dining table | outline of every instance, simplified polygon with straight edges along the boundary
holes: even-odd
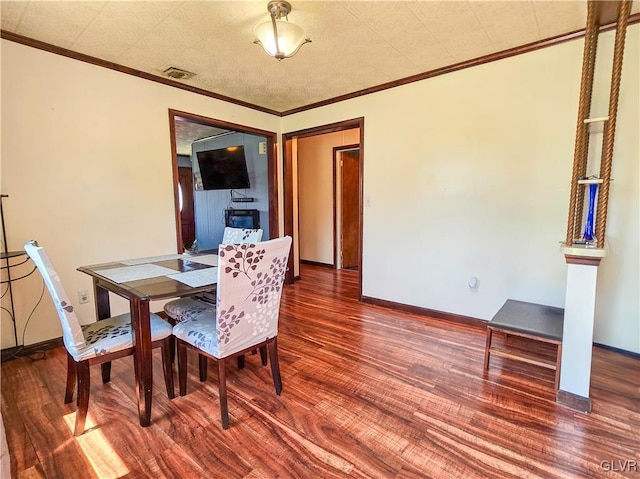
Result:
[[[218,256],[214,252],[177,254],[121,260],[100,264],[79,267],[77,270],[92,277],[97,318],[101,320],[111,317],[109,292],[121,297],[129,302],[134,350],[135,383],[140,423],[143,427],[150,426],[153,383],[153,376],[150,319],[150,301],[190,296],[214,290],[217,282],[217,272]],[[111,363],[102,364],[102,382],[109,382]]]

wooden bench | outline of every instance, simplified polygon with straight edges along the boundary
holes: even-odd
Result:
[[[488,371],[490,354],[555,370],[555,390],[558,390],[560,373],[560,366],[562,346],[564,309],[509,299],[487,324],[487,332],[484,362],[484,370]],[[556,345],[557,349],[556,361],[550,361],[529,354],[492,347],[492,339],[494,331]]]

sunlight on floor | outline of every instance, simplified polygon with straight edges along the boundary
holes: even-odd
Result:
[[[85,433],[75,438],[77,443],[82,450],[87,460],[91,465],[97,476],[101,479],[116,479],[124,476],[130,472],[128,468],[96,425],[95,421],[91,414],[87,414]],[[73,434],[76,412],[64,415],[64,419],[71,433]]]

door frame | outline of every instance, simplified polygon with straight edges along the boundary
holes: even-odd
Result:
[[[289,132],[282,134],[283,148],[283,182],[284,186],[283,197],[283,207],[284,235],[290,235],[296,242],[300,237],[293,229],[293,203],[299,199],[293,197],[293,164],[292,141],[296,139],[341,131],[355,128],[359,128],[360,136],[359,144],[360,152],[359,177],[358,186],[359,191],[358,238],[359,247],[358,260],[358,300],[362,301],[363,241],[363,188],[364,166],[364,117],[352,119],[325,125]],[[291,284],[295,281],[294,274],[294,259],[292,253],[289,258],[288,269],[285,279],[286,284]]]
[[[218,128],[265,137],[267,141],[267,163],[268,167],[267,174],[268,179],[269,231],[270,238],[275,238],[279,236],[278,187],[277,177],[278,173],[277,162],[277,133],[202,116],[195,114],[172,109],[168,109],[171,146],[175,214],[177,251],[181,253],[184,247],[182,243],[182,233],[178,191],[178,166],[175,127],[175,121],[176,117]]]
[[[180,216],[182,217],[182,215],[185,210],[185,206],[189,209],[187,198],[188,195],[190,202],[190,207],[192,215],[191,221],[192,225],[190,225],[193,229],[193,238],[191,244],[192,244],[196,237],[195,230],[195,205],[193,187],[194,189],[193,180],[193,168],[178,165],[178,178],[179,180],[181,171],[183,175],[183,180],[190,184],[186,185],[191,187],[191,191],[185,192],[185,188],[182,188],[182,208]],[[180,218],[181,229],[185,223],[184,218]],[[183,241],[183,247],[184,245],[184,230],[181,230],[181,237]]]
[[[342,193],[338,191],[338,182],[337,180],[339,172],[341,175],[342,171],[338,172],[337,162],[340,154],[340,161],[342,161],[341,154],[344,152],[357,150],[360,154],[360,144],[352,144],[350,145],[338,146],[333,148],[333,218],[334,240],[334,257],[333,261],[335,269],[342,269],[342,262],[340,259],[340,268],[338,268],[338,264],[339,260],[338,255],[338,250],[342,250],[342,241],[338,237],[338,217],[342,218],[342,214],[338,215],[338,195]],[[342,177],[339,182],[342,186]],[[360,163],[360,158],[357,162]],[[337,246],[340,242],[340,247]],[[341,206],[342,204],[342,197],[341,199]],[[340,229],[342,233],[342,227]]]

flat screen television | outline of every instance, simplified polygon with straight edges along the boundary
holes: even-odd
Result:
[[[245,189],[250,188],[250,184],[244,151],[244,147],[240,145],[219,149],[197,152],[197,157],[204,190],[239,189]]]

